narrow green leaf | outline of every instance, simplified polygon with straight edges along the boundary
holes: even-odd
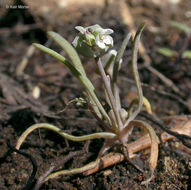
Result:
[[[49,33],[48,31],[48,36],[51,38],[63,49],[70,59],[73,65],[80,71],[82,75],[86,76],[85,72],[80,59],[76,51],[69,42],[60,35],[57,33],[50,31]]]
[[[179,29],[186,33],[191,33],[191,28],[187,26],[176,21],[172,21],[171,20],[170,25]]]
[[[81,75],[79,70],[75,68],[72,64],[65,59],[66,58],[56,52],[42,45],[37,43],[33,43],[33,46],[42,51],[54,57],[66,65],[71,71],[74,75],[74,76],[79,77],[79,75]]]
[[[129,123],[130,121],[134,120],[137,115],[138,115],[141,110],[143,103],[143,93],[142,89],[139,75],[138,71],[137,60],[139,43],[141,35],[142,32],[146,24],[145,22],[141,24],[140,24],[133,40],[132,54],[131,67],[132,65],[133,76],[135,81],[138,94],[138,106],[134,112],[130,115],[125,123],[125,128]]]
[[[182,57],[185,58],[191,59],[191,50],[187,50],[183,52]]]
[[[161,54],[162,55],[166,56],[167,57],[173,57],[175,55],[173,51],[168,48],[158,48],[157,52]]]
[[[133,74],[136,85],[137,90],[138,94],[138,106],[136,110],[134,112],[130,118],[130,119],[134,119],[138,114],[140,111],[142,107],[143,101],[143,93],[142,89],[139,75],[138,70],[137,60],[138,54],[139,45],[141,34],[146,24],[147,23],[142,23],[138,28],[138,29],[134,38],[133,43],[132,58],[131,62]]]
[[[128,33],[124,40],[123,41],[119,50],[116,56],[113,70],[113,82],[116,82],[117,80],[117,76],[119,69],[119,64],[120,60],[122,57],[129,41],[131,37],[131,33]]]
[[[109,121],[109,116],[108,118],[107,114],[99,101],[96,94],[95,89],[93,85],[89,79],[88,79],[86,75],[82,75],[80,70],[74,66],[69,62],[61,55],[54,51],[40,44],[34,43],[32,44],[38,49],[54,57],[66,65],[71,71],[74,75],[75,76],[79,79],[84,86],[88,93],[90,100],[90,102],[92,102],[94,110],[97,114],[100,118],[101,117],[100,112],[101,112],[104,118],[108,121]],[[99,107],[99,111],[98,109]]]

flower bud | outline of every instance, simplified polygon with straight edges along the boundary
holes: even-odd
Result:
[[[96,58],[97,57],[106,52],[109,48],[113,46],[113,38],[109,35],[113,33],[113,30],[111,29],[104,29],[100,26],[96,24],[85,28],[81,26],[76,26],[75,29],[79,31],[79,35],[74,39],[72,43],[73,45],[79,53],[86,57]]]
[[[101,57],[101,60],[104,68],[107,74],[109,74],[111,77],[113,73],[114,64],[117,53],[118,52],[114,49],[111,50],[109,50],[106,54]],[[119,62],[119,66],[118,70],[119,69],[121,68],[122,60],[121,58]]]

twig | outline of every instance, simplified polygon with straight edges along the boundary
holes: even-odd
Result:
[[[171,88],[172,88],[173,91],[181,95],[182,96],[183,96],[183,92],[182,94],[181,92],[178,88],[172,81],[173,80],[171,80],[165,76],[157,70],[151,66],[151,64],[147,62],[144,63],[145,68],[146,68],[155,75],[163,81],[165,85]]]
[[[191,110],[191,105],[190,105],[179,96],[175,95],[175,94],[164,91],[156,88],[152,86],[145,83],[141,83],[141,86],[149,89],[161,95],[163,95],[171,98],[177,101],[181,104],[185,106],[185,108],[187,108],[190,112]],[[126,82],[133,84],[135,84],[135,81],[131,79],[124,77],[120,79],[124,80]]]
[[[183,94],[180,91],[172,81],[157,70],[151,66],[151,59],[147,53],[146,54],[146,50],[142,42],[140,40],[139,47],[139,51],[145,63],[144,62],[144,67],[147,69],[163,81],[165,85],[171,88],[172,88],[173,91],[181,95]],[[121,17],[123,22],[129,29],[133,36],[136,33],[133,16],[131,14],[130,10],[127,5],[127,4],[124,0],[120,0],[119,2],[121,13]]]
[[[19,76],[23,74],[24,70],[26,67],[30,58],[34,55],[35,51],[35,47],[32,45],[30,45],[27,50],[26,55],[25,55],[20,63],[16,68],[16,75]],[[52,42],[52,39],[51,41],[50,39],[46,41],[46,42],[45,44],[48,48]]]
[[[29,60],[33,55],[35,51],[35,47],[32,45],[31,44],[27,50],[26,54],[23,58],[19,65],[17,66],[16,71],[16,75],[18,76],[23,74],[23,72],[27,65]]]
[[[86,177],[87,176],[96,172],[100,170],[108,167],[121,162],[125,160],[125,158],[123,154],[119,153],[110,153],[101,158],[101,164],[98,166],[94,168],[83,173]],[[135,152],[136,153],[140,151],[150,147],[151,145],[151,141],[148,134],[144,136],[134,142],[128,144],[127,147],[128,145],[129,158],[132,158],[136,156]],[[179,134],[191,137],[191,120],[188,120],[183,126],[180,124],[178,124],[170,130]],[[165,142],[174,138],[174,136],[167,134],[169,133],[164,132],[161,134],[161,138],[162,142]]]
[[[125,156],[123,154],[119,153],[110,153],[101,158],[101,164],[92,169],[89,170],[83,173],[83,175],[87,176],[92,174],[100,170],[108,167],[121,162],[125,160]]]
[[[75,156],[78,156],[84,152],[82,151],[74,151],[76,152],[71,152],[65,157],[63,158],[65,159],[61,159],[59,160],[55,163],[41,176],[40,177],[37,182],[34,188],[34,190],[38,190],[44,181],[47,176],[53,172],[53,171],[61,166],[63,167],[65,163],[69,161],[69,160]]]

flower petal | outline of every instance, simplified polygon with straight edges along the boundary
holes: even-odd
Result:
[[[106,48],[106,45],[103,43],[105,42],[99,41],[96,43],[99,48],[104,49]]]
[[[93,25],[87,28],[90,28],[93,32],[94,33],[99,33],[103,30],[101,26],[97,24]]]
[[[83,27],[81,26],[77,26],[74,28],[80,32],[80,33],[84,34],[86,31],[87,30]]]
[[[103,42],[107,45],[109,45],[113,46],[113,38],[110,36],[108,35],[104,35],[106,36],[102,36],[102,38]]]
[[[109,35],[113,33],[114,31],[111,29],[103,29],[101,33],[105,35]]]
[[[98,47],[102,49],[105,49],[106,47],[105,43],[101,40],[100,41],[99,34],[96,38],[95,42]]]

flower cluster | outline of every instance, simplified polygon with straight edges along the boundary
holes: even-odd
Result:
[[[78,36],[74,39],[72,43],[73,45],[79,53],[86,57],[96,58],[97,57],[106,52],[109,48],[113,46],[113,38],[109,35],[113,33],[113,30],[111,29],[104,29],[100,26],[97,24],[90,26],[85,28],[81,26],[77,26],[74,28],[80,32]]]

